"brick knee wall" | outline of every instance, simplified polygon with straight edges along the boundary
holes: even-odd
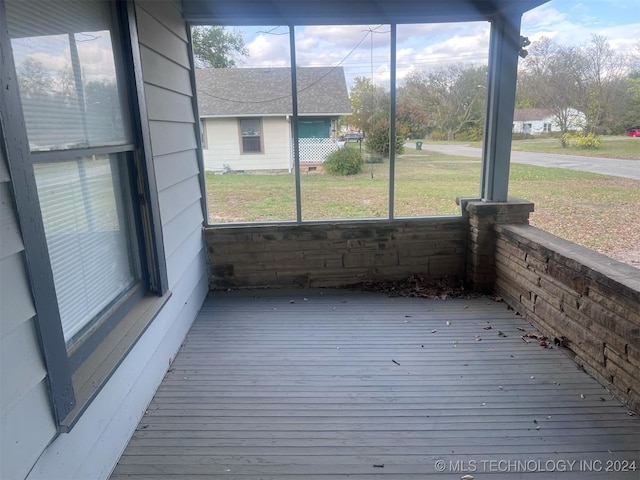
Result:
[[[442,217],[437,218],[340,222],[326,222],[295,224],[226,226],[206,227],[205,236],[208,251],[210,288],[287,287],[298,286],[333,287],[370,281],[402,279],[411,274],[419,274],[436,278],[448,276],[464,278],[465,272],[467,232],[466,220],[462,217]]]
[[[495,254],[496,274],[496,291],[517,311],[531,321],[547,335],[558,338],[565,337],[569,349],[576,355],[574,360],[635,411],[640,413],[640,271],[590,250],[530,226],[522,225],[496,225],[496,250]]]

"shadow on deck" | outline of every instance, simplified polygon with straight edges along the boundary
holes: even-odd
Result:
[[[640,421],[558,348],[543,349],[535,340],[526,344],[520,336],[535,329],[503,304],[484,298],[442,301],[388,297],[380,294],[330,290],[259,291],[212,293],[206,303],[119,462],[111,478],[208,478],[233,479],[374,478],[392,474],[394,479],[458,478],[469,473],[478,478],[637,478],[638,472],[614,472],[640,467]]]

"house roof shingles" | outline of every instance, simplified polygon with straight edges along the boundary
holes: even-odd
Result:
[[[198,98],[198,105],[200,116],[207,117],[215,116],[219,117],[265,115],[285,115],[292,114],[291,88],[291,73],[288,67],[278,68],[236,68],[202,69],[196,70],[196,79]],[[343,67],[297,67],[298,102],[298,115],[329,115],[333,116],[348,115],[351,111]]]
[[[554,115],[554,111],[552,109],[530,108],[516,108],[514,112],[514,121],[539,121],[544,120]]]

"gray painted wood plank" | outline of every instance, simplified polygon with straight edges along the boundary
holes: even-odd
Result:
[[[195,137],[194,124],[190,123],[181,123],[154,121],[149,122],[153,151],[154,155],[163,155],[197,149],[197,143]]]
[[[148,114],[150,120],[169,121],[177,122],[194,123],[194,117],[193,106],[191,97],[149,84],[145,85],[145,91]]]
[[[0,233],[2,240],[0,243],[0,260],[3,259],[24,249],[21,233],[17,218],[14,201],[10,190],[11,184],[6,182],[0,182]]]
[[[165,56],[169,59],[185,68],[189,69],[189,59],[186,41],[173,34],[171,30],[157,20],[148,13],[143,8],[137,7],[136,12],[140,43],[153,50]]]
[[[383,295],[344,291],[217,292],[208,299],[115,470],[112,478],[216,478],[253,479],[338,478],[443,478],[434,465],[440,458],[453,468],[471,460],[605,461],[615,459],[640,461],[640,421],[559,350],[521,341],[521,334],[534,328],[501,304],[483,298],[442,302],[419,299],[390,299]],[[484,471],[481,478],[540,478],[540,472],[512,470],[508,472]],[[633,472],[607,472],[607,478],[635,478]],[[553,478],[577,478],[574,472],[553,472]],[[602,478],[602,472],[580,472],[580,478]],[[463,474],[449,469],[456,479]]]
[[[154,157],[155,166],[158,190],[160,191],[188,178],[198,175],[199,171],[195,149],[187,151]]]
[[[178,5],[173,2],[165,0],[160,2],[156,0],[136,0],[136,6],[144,8],[146,12],[150,14],[171,31],[175,35],[179,37],[186,42],[187,40],[187,35],[184,22],[182,20],[181,15],[181,11]]]
[[[185,95],[192,96],[192,90],[190,81],[189,70],[182,65],[173,61],[170,59],[143,45],[140,45],[141,63],[143,67],[145,84],[150,84]]]
[[[199,201],[201,197],[199,183],[197,177],[191,177],[160,192],[159,197],[162,213],[162,223],[165,228],[174,220],[178,218],[182,215],[186,215],[188,219],[193,220],[197,218],[202,218],[202,210],[196,211],[200,205]],[[165,240],[171,240],[170,234],[165,233]],[[177,246],[173,244],[166,247],[173,250]]]

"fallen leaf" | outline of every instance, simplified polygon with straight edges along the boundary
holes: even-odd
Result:
[[[503,332],[502,331],[498,331],[498,336],[502,337],[506,337],[507,335]]]
[[[484,330],[488,330],[492,329],[492,326],[490,325],[485,326],[483,328]]]
[[[400,366],[400,363],[399,363],[393,359],[392,358],[392,362],[397,365]]]

